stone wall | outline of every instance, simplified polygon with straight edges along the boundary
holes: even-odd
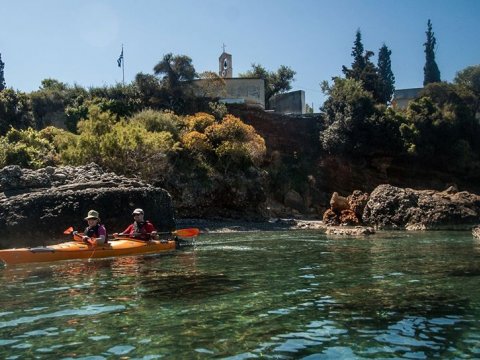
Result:
[[[320,148],[319,137],[319,124],[321,120],[321,115],[286,115],[262,111],[262,110],[247,108],[240,106],[229,106],[229,112],[238,117],[247,124],[252,125],[255,129],[265,140],[268,153],[279,152],[290,157],[295,153],[310,156],[314,156],[318,153]]]

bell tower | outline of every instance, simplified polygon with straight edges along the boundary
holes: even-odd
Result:
[[[232,55],[225,52],[225,45],[223,45],[223,51],[219,58],[219,76],[223,78],[232,78],[233,73],[232,66]]]

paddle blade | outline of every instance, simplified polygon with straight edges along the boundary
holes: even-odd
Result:
[[[70,234],[74,231],[73,227],[70,227],[64,231],[64,234]]]
[[[197,236],[200,232],[201,231],[197,228],[189,228],[187,229],[180,229],[173,232],[173,234],[178,236],[181,237],[193,237]]]

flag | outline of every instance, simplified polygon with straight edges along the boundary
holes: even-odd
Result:
[[[120,55],[118,59],[117,60],[118,67],[121,67],[123,59],[123,48],[122,46],[122,50]]]

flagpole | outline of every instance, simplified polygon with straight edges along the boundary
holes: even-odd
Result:
[[[123,55],[122,62],[122,80],[123,86],[125,86],[124,75],[124,67],[125,59]],[[122,45],[122,56],[123,54],[123,43]]]

